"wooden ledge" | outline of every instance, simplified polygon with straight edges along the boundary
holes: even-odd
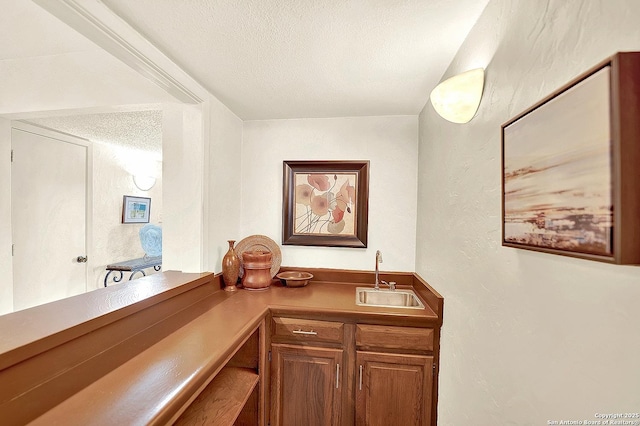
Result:
[[[127,281],[119,285],[99,289],[65,299],[4,315],[0,315],[0,329],[3,333],[0,343],[0,371],[18,362],[91,332],[154,305],[206,283],[213,283],[214,275],[209,273],[186,274],[173,271],[169,271],[159,274],[155,274],[132,281]]]

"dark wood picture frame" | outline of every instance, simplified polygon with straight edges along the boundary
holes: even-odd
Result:
[[[151,198],[145,197],[130,196],[124,195],[123,198],[122,215],[121,219],[123,224],[136,223],[149,223],[150,217]],[[133,212],[137,204],[145,207],[142,209],[136,209],[144,214],[139,217],[134,217]]]
[[[640,52],[622,52],[612,56],[557,90],[501,126],[502,158],[502,245],[505,246],[618,264],[640,264],[640,180],[637,175],[640,158]],[[513,158],[528,158],[511,154],[519,140],[534,146],[536,140],[515,137],[527,135],[514,127],[537,117],[547,117],[548,121],[526,124],[541,129],[548,124],[559,129],[558,145],[573,142],[571,123],[579,122],[575,116],[586,109],[584,88],[594,80],[608,73],[607,93],[608,104],[595,120],[608,127],[604,135],[605,153],[597,161],[608,166],[608,175],[609,194],[604,197],[610,201],[610,210],[607,214],[600,206],[599,214],[591,215],[596,209],[585,208],[583,214],[573,206],[575,201],[567,196],[579,197],[583,192],[569,188],[559,192],[554,179],[574,178],[580,174],[568,174],[566,165],[580,156],[574,152],[561,153],[570,157],[567,162],[557,158],[535,158],[536,148],[530,151],[532,160],[530,167],[522,167],[522,161],[514,168]],[[514,219],[518,214],[520,223],[529,222],[529,228],[539,227],[541,237],[532,232],[520,231],[512,232]],[[564,169],[564,175],[556,170],[543,179],[537,179],[534,175],[553,169]],[[577,111],[565,106],[574,95]],[[517,208],[513,207],[514,195],[524,201]],[[512,182],[523,178],[530,179],[516,186]],[[559,208],[557,195],[566,206]],[[533,203],[534,196],[544,201]],[[585,180],[591,176],[582,170]],[[604,233],[593,232],[598,226]],[[533,131],[529,134],[540,134],[545,131]],[[593,121],[583,123],[592,127]],[[542,168],[537,166],[549,160]],[[537,218],[532,217],[533,212],[537,212]],[[545,199],[541,195],[553,195]],[[603,246],[603,234],[607,238]],[[563,119],[574,113],[570,119]],[[506,229],[508,219],[510,228]],[[594,240],[598,245],[591,245]]]
[[[367,248],[368,222],[369,161],[283,161],[283,230],[282,245]],[[312,216],[310,205],[315,196],[329,193],[330,201],[324,207],[323,213],[328,210],[322,218],[316,214],[313,219],[309,216],[307,223],[317,225],[312,229],[306,225],[303,232],[299,222],[296,231],[296,196],[303,194],[306,205],[297,204]],[[349,231],[353,226],[353,232],[342,233],[335,230],[345,229],[343,222],[349,220]],[[309,182],[295,184],[297,175]],[[356,177],[352,186],[350,177]],[[327,231],[331,225],[331,232]]]

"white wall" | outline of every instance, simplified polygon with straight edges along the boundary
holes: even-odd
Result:
[[[207,160],[205,153],[204,141],[207,137],[204,128],[204,121],[207,117],[206,105],[164,104],[163,109],[163,177],[164,181],[163,194],[164,203],[163,222],[163,270],[176,270],[184,272],[201,272],[205,270],[205,258],[204,249],[206,237],[204,229],[205,221],[204,203],[205,197],[204,191]]]
[[[420,115],[419,182],[416,270],[445,296],[445,314],[442,334],[439,407],[439,425],[490,424],[541,425],[550,420],[596,420],[595,413],[637,412],[640,407],[640,318],[640,269],[501,247],[501,159],[500,125],[558,87],[615,52],[622,50],[640,50],[640,3],[634,0],[530,1],[492,0],[451,64],[446,77],[480,65],[487,67],[486,84],[478,115],[467,125],[454,125],[439,118],[428,103]]]
[[[242,183],[242,238],[254,234],[262,234],[271,238],[282,247],[282,265],[373,270],[376,250],[382,250],[384,261],[380,269],[390,271],[409,271],[414,269],[417,178],[417,149],[418,129],[416,116],[385,116],[381,117],[367,117],[250,121],[244,123],[242,154],[242,172],[236,176]],[[282,178],[283,160],[370,160],[368,236],[368,249],[290,246],[282,246]]]
[[[0,278],[0,315],[13,311],[12,249],[11,210],[11,164],[10,160],[11,142],[11,122],[0,117],[0,271],[3,275]]]
[[[208,184],[207,191],[208,195],[207,206],[208,214],[206,227],[208,233],[207,270],[220,273],[222,258],[228,250],[227,240],[240,240],[241,194],[241,154],[243,127],[243,122],[223,104],[215,98],[211,96],[210,103],[209,159],[207,168],[208,178]]]

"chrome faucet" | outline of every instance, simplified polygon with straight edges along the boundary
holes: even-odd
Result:
[[[375,284],[374,288],[377,290],[380,288],[379,285],[381,282],[385,284],[387,283],[384,281],[380,281],[379,278],[379,263],[382,263],[383,261],[381,252],[378,249],[376,252],[375,273]]]
[[[382,263],[383,261],[381,252],[378,249],[376,252],[375,275],[375,284],[374,289],[378,290],[380,289],[379,285],[382,284],[388,285],[391,291],[395,291],[396,287],[396,282],[389,282],[389,283],[383,280],[379,280],[379,263]]]

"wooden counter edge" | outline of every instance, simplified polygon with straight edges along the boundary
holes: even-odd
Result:
[[[117,285],[99,289],[61,300],[0,316],[0,332],[3,336],[0,340],[0,371],[31,357],[96,330],[107,325],[207,283],[212,283],[219,291],[221,279],[210,273],[185,274],[173,271],[167,271]],[[140,284],[149,286],[146,293],[140,292]]]

